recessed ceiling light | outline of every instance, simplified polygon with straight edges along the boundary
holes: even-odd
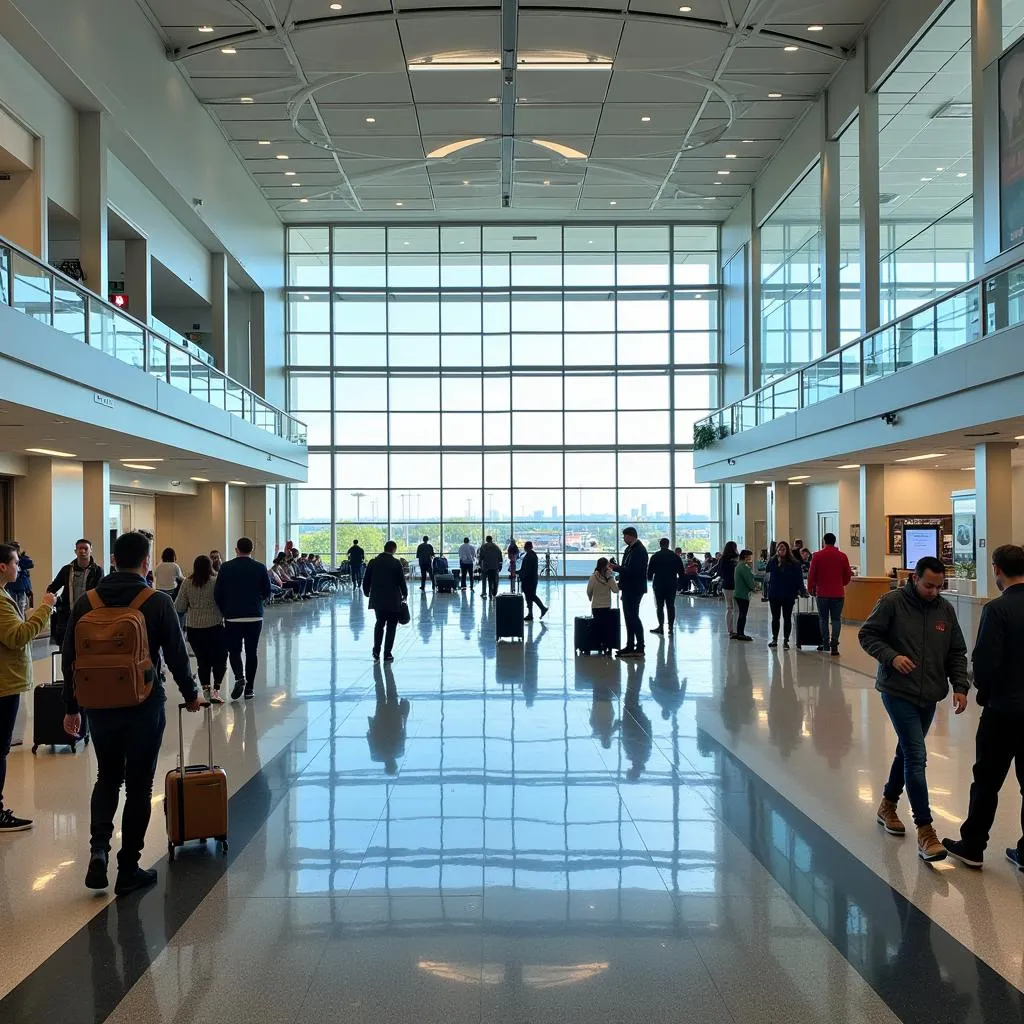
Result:
[[[726,159],[735,159],[737,158],[737,154],[733,153],[728,153],[726,154],[725,155]]]
[[[550,184],[550,180],[544,180],[543,183],[544,186],[549,186]]]
[[[822,32],[825,26],[818,24],[808,26],[807,31],[812,32]]]
[[[232,485],[239,486],[247,486],[246,481],[235,480],[231,480],[227,482]],[[332,5],[332,6],[340,9],[341,5],[339,4],[337,5]]]
[[[460,240],[459,244],[461,245],[465,245],[465,241],[464,240]]]
[[[753,144],[755,140],[751,139],[743,139],[742,142],[744,144]]]
[[[285,171],[287,172],[283,172],[285,176],[294,176],[298,173],[294,171]]]
[[[289,159],[289,158],[288,154],[286,154],[280,153],[276,155],[276,159],[281,160],[285,160]]]
[[[903,458],[895,460],[897,462],[904,463],[909,462],[922,461],[945,457],[945,453],[930,453],[921,455]]]
[[[250,104],[254,102],[253,97],[247,96],[240,97],[240,102],[244,104]]]
[[[214,32],[214,27],[207,25],[200,25],[197,30],[201,33],[210,33]]]
[[[205,478],[197,476],[191,476],[189,479],[195,482],[210,482],[208,478]]]
[[[799,47],[795,45],[788,45],[784,47],[784,52],[797,52],[799,49]]]
[[[731,171],[725,169],[721,169],[716,172],[720,176],[725,176],[730,175]]]
[[[692,6],[679,6],[679,12],[684,13],[688,13],[692,11]]]
[[[462,183],[464,186],[468,186],[470,184],[469,180],[464,179],[462,182]]]
[[[236,48],[232,47],[225,47],[221,48],[221,52],[226,55],[233,55],[237,53]]]
[[[329,5],[330,9],[336,11],[344,9],[342,3],[335,2]]]
[[[945,168],[941,166],[937,167],[936,168],[936,172],[942,172],[946,169]]]
[[[588,240],[588,244],[593,245],[593,240]]]
[[[499,101],[498,97],[491,97],[487,99],[489,103],[498,103]]]
[[[305,293],[302,297],[305,301],[309,301],[310,299],[310,295]]]
[[[768,98],[776,99],[781,98],[782,94],[779,92],[768,92]]]
[[[811,478],[807,475],[799,475],[789,478],[787,482],[797,482]]]
[[[264,146],[268,146],[271,144],[270,140],[258,140],[258,145]]]
[[[924,176],[920,178],[921,182],[929,182],[933,180],[933,178],[929,176]]]
[[[75,454],[61,451],[43,448],[25,448],[27,452],[35,454],[60,458],[77,458]]]
[[[956,176],[958,177],[956,178],[963,178],[967,177],[967,172],[958,172]]]
[[[409,241],[404,241],[403,244],[404,246],[408,246],[410,244]]]
[[[612,201],[609,202],[609,205],[613,206],[617,205],[617,201],[612,200]]]
[[[650,122],[652,118],[648,115],[644,115],[642,116],[641,117],[641,121],[644,122]]]
[[[859,464],[848,464],[846,465],[842,465],[837,468],[844,470],[852,470],[861,468]]]
[[[135,462],[148,463],[160,463],[165,460],[161,457],[141,457],[130,457],[119,460],[126,464],[130,461]]]
[[[301,183],[297,182],[292,182],[294,183],[290,183],[292,188],[293,187],[301,187]]]
[[[305,204],[309,202],[308,198],[301,198],[298,202]]]
[[[155,467],[150,465],[141,464],[125,462],[120,463],[124,468],[128,468],[136,470],[149,471],[154,471]]]
[[[755,485],[767,485],[768,481],[762,480],[756,480],[752,482]]]
[[[404,205],[403,201],[396,201],[395,204],[396,207],[400,207],[404,206]]]
[[[366,123],[371,124],[376,123],[376,118],[372,116],[368,116],[364,119]]]

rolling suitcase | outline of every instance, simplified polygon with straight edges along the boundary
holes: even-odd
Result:
[[[185,765],[182,715],[185,705],[180,703],[178,712],[179,736],[179,767],[168,772],[165,779],[165,812],[168,836],[168,857],[174,861],[176,848],[193,839],[205,842],[211,838],[220,843],[222,852],[226,853],[228,848],[228,802],[226,773],[213,763],[212,706],[207,701],[204,705],[209,739],[209,756],[207,765]]]
[[[820,623],[817,611],[814,607],[814,600],[810,599],[810,607],[815,610],[801,612],[798,601],[795,617],[795,645],[798,649],[805,646],[814,647],[820,647],[822,642]]]
[[[501,593],[495,597],[495,606],[496,640],[507,639],[515,639],[524,640],[524,600],[521,593]]]
[[[440,593],[450,593],[454,591],[456,584],[456,580],[454,575],[447,572],[435,574],[434,581],[436,591]]]
[[[51,683],[35,686],[33,693],[33,740],[32,753],[36,755],[39,745],[49,745],[54,750],[59,746],[68,746],[73,753],[77,750],[77,742],[82,741],[87,745],[89,741],[89,729],[87,713],[82,712],[82,734],[77,737],[71,736],[64,731],[63,722],[65,715],[65,708],[63,700],[63,682],[56,681],[56,664],[61,652],[51,652]]]
[[[435,578],[435,583],[437,575],[442,575],[449,574],[449,566],[447,558],[440,556],[436,556],[432,561],[432,572]]]
[[[618,608],[610,608],[606,609],[597,609],[594,617],[595,627],[595,638],[598,650],[609,653],[621,647],[621,621]]]
[[[578,654],[591,654],[595,651],[601,650],[601,645],[598,640],[596,623],[594,618],[589,616],[577,616],[574,621],[574,651]]]

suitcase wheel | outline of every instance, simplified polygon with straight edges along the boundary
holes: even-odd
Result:
[[[70,749],[72,753],[76,753],[76,744],[77,743],[73,742],[70,745]]]
[[[31,749],[32,754],[35,755],[37,754],[38,746],[38,744],[34,744]]]

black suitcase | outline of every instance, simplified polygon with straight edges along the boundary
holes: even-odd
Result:
[[[87,745],[89,741],[89,727],[87,714],[82,711],[82,735],[78,737],[69,736],[63,729],[63,720],[65,716],[65,709],[63,701],[63,682],[57,680],[57,665],[61,655],[61,651],[52,651],[51,656],[51,683],[35,686],[33,693],[33,740],[32,753],[36,755],[39,745],[49,745],[54,749],[58,746],[69,746],[72,752],[76,751],[77,743],[80,739]]]
[[[515,639],[524,640],[524,600],[521,593],[499,593],[495,599],[495,609],[496,639]]]
[[[454,575],[447,572],[434,574],[434,582],[436,591],[440,593],[452,593],[456,585],[456,579]]]
[[[574,651],[578,654],[591,654],[602,649],[598,639],[595,618],[588,616],[577,616],[574,621]]]
[[[803,612],[799,610],[799,604],[795,616],[795,644],[797,648],[806,647],[820,647],[822,643],[820,621],[816,610]]]

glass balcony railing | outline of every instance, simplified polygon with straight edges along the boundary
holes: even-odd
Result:
[[[70,337],[102,351],[243,420],[296,444],[306,444],[306,426],[187,350],[179,337],[168,331],[166,336],[147,326],[7,241],[0,240],[0,301]]]
[[[697,425],[713,427],[713,436],[722,437],[748,430],[892,375],[994,333],[1024,323],[1024,261],[959,288],[822,357],[799,370],[772,381],[746,397],[715,412]]]

